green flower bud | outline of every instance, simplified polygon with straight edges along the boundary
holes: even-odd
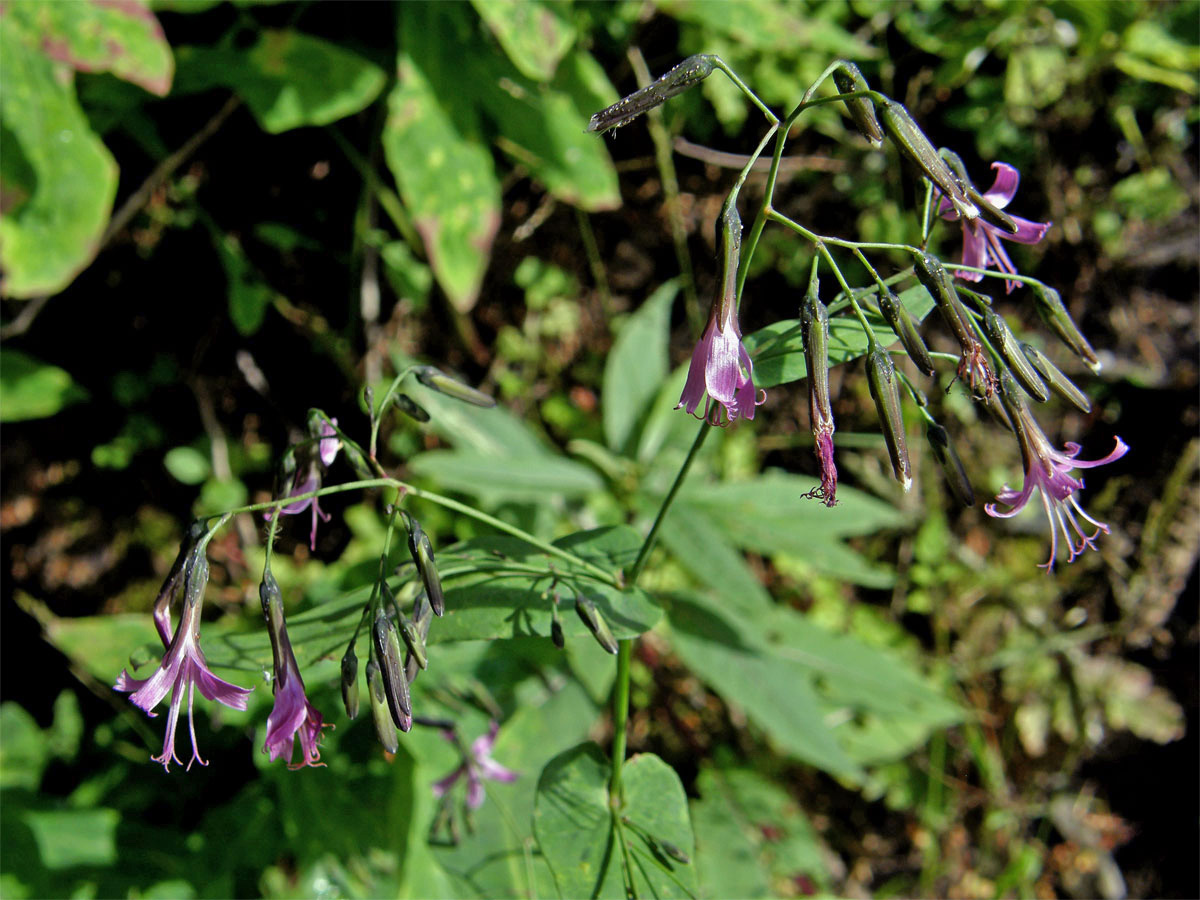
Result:
[[[401,656],[401,642],[394,624],[381,612],[374,622],[373,635],[376,653],[385,689],[386,697],[393,722],[402,731],[409,731],[412,724],[411,715],[412,711],[408,685]]]
[[[444,614],[444,598],[435,562],[431,543],[418,522],[406,512],[401,512],[402,517],[407,529],[409,549],[423,584],[434,614],[440,617]]]
[[[884,138],[884,134],[876,116],[874,105],[869,97],[860,97],[843,101],[849,115],[860,134],[875,145],[880,146]],[[843,94],[869,90],[869,86],[856,65],[846,60],[838,62],[839,68],[834,70],[832,77],[838,92]]]
[[[414,659],[421,670],[426,669],[428,664],[424,640],[418,632],[414,623],[409,619],[401,615],[399,619],[399,630],[409,654],[406,658],[406,664],[409,659]]]
[[[665,840],[657,839],[657,843],[662,850],[672,859],[684,865],[689,865],[691,862],[690,856],[674,844]]]
[[[552,617],[551,628],[551,636],[553,644],[560,650],[564,648],[565,644],[565,638],[559,612],[559,599],[556,592],[551,608]]]
[[[879,305],[881,313],[900,341],[910,359],[921,373],[927,376],[933,376],[935,372],[932,360],[911,316],[905,306],[891,290],[880,290]]]
[[[413,370],[415,376],[421,384],[433,390],[453,398],[479,407],[490,408],[495,406],[496,402],[494,398],[465,384],[452,378],[434,366],[420,366]]]
[[[713,70],[717,58],[711,55],[695,55],[684,60],[654,82],[623,98],[611,106],[593,115],[585,131],[589,133],[602,133],[627,125],[636,118],[704,80]]]
[[[351,719],[356,718],[359,711],[360,692],[357,680],[358,666],[358,660],[351,646],[346,652],[341,661],[341,693],[347,716]]]
[[[879,415],[895,476],[906,492],[911,488],[912,478],[900,401],[899,381],[889,354],[884,350],[877,348],[867,355],[868,385]]]
[[[399,745],[397,729],[392,717],[383,676],[379,667],[375,661],[371,659],[366,666],[366,671],[372,715],[378,739],[388,753],[396,753]]]
[[[393,402],[395,406],[407,415],[418,422],[425,423],[430,421],[430,416],[428,412],[409,396],[404,394],[396,394],[393,398]]]
[[[962,185],[912,118],[904,106],[892,100],[887,100],[881,106],[879,113],[883,126],[897,146],[950,201],[965,219],[978,218],[979,210],[967,197]]]
[[[987,397],[995,391],[995,379],[980,342],[976,339],[969,315],[957,293],[952,277],[935,257],[925,252],[914,254],[914,271],[919,281],[929,292],[935,301],[941,314],[960,344],[961,354],[957,375],[966,382],[973,393]]]
[[[1004,319],[989,308],[984,311],[984,330],[993,346],[999,353],[1017,380],[1029,395],[1040,402],[1049,400],[1049,392],[1045,383],[1026,357]]]
[[[1023,343],[1020,348],[1025,356],[1054,392],[1084,413],[1090,413],[1092,408],[1090,400],[1066,375],[1036,348],[1027,343]]]
[[[423,648],[426,644],[433,615],[432,610],[427,601],[425,592],[421,591],[414,601],[412,613],[412,621],[415,635],[420,641]],[[425,666],[420,663],[417,656],[410,650],[406,656],[405,663],[405,674],[410,685],[414,682],[418,674]]]
[[[618,644],[602,615],[598,611],[593,601],[581,593],[576,595],[576,612],[603,649],[612,654],[616,654],[618,650]]]
[[[1100,372],[1101,364],[1091,346],[1069,314],[1057,290],[1035,282],[1032,286],[1039,314],[1051,330],[1078,356],[1095,372]]]
[[[953,495],[964,507],[973,507],[975,502],[974,492],[962,462],[955,449],[945,428],[938,424],[930,422],[927,428],[926,435],[934,455],[941,467]]]

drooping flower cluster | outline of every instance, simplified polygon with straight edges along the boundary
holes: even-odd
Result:
[[[334,427],[338,423],[336,418],[327,420],[322,416],[314,414],[309,423],[311,438],[317,448],[315,453],[311,451],[311,443],[301,448],[304,464],[298,465],[295,456],[289,456],[294,470],[290,473],[292,480],[287,496],[298,497],[320,489],[324,472],[335,460],[341,445]],[[310,535],[310,548],[315,551],[318,519],[329,521],[329,515],[320,509],[318,497],[304,497],[279,509],[280,515],[296,515],[311,507],[312,519]],[[268,511],[263,516],[265,520],[270,521],[272,513]]]
[[[208,765],[198,752],[193,717],[194,694],[197,688],[206,699],[216,701],[237,710],[246,710],[248,690],[224,681],[210,672],[199,642],[204,590],[207,585],[209,570],[205,554],[207,540],[202,540],[192,550],[186,562],[181,582],[183,596],[180,622],[156,671],[146,679],[136,679],[123,670],[113,689],[131,693],[130,701],[153,717],[155,707],[171,692],[171,700],[162,754],[152,758],[169,771],[170,762],[181,763],[175,751],[174,741],[180,711],[186,693],[192,753],[187,768],[194,762]],[[161,636],[162,619],[156,616]]]

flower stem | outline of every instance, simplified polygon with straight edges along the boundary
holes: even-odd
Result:
[[[621,781],[622,769],[626,751],[630,685],[630,668],[633,645],[633,639],[623,639],[618,642],[617,671],[613,702],[614,726],[610,788],[610,802],[615,817],[622,801],[621,794]]]

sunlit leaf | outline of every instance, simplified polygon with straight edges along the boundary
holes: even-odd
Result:
[[[0,353],[0,421],[8,422],[50,417],[67,405],[87,399],[88,393],[75,383],[65,370],[39,361],[18,350],[4,349]]]
[[[564,7],[560,4],[542,2],[538,0],[472,0],[472,4],[504,49],[509,59],[526,77],[539,81],[547,81],[553,76],[560,61],[575,39],[575,27],[561,15]]]

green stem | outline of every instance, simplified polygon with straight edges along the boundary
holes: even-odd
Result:
[[[727,76],[773,125],[777,125],[779,121],[778,117],[774,114],[719,56],[714,56],[714,65]]]
[[[630,685],[630,674],[633,643],[633,639],[623,639],[618,642],[617,670],[613,701],[614,729],[612,752],[612,771],[610,783],[610,802],[615,820],[622,800],[621,793],[621,784],[622,769],[626,751]]]

